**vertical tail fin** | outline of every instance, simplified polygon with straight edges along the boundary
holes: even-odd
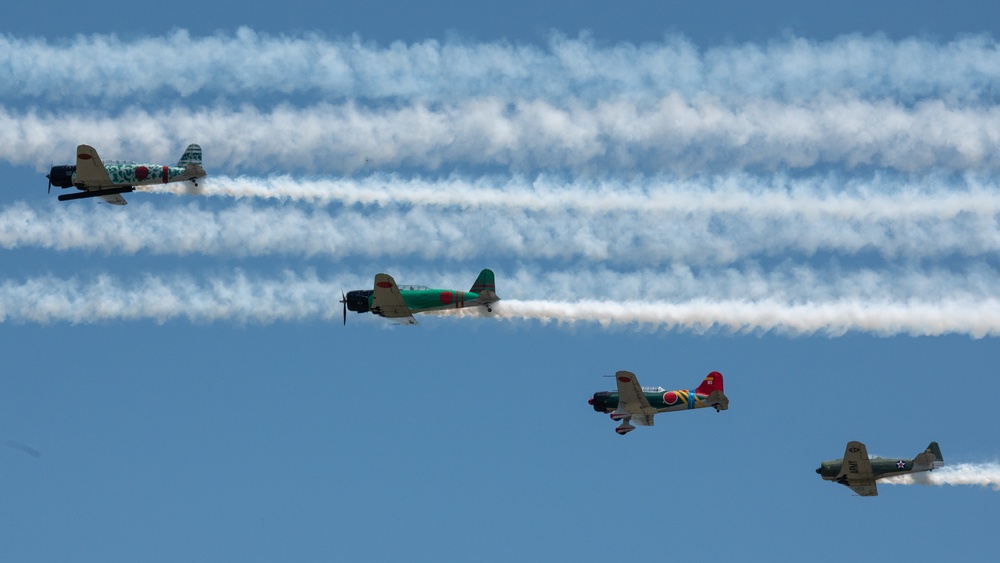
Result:
[[[485,291],[495,292],[495,280],[493,271],[489,269],[483,269],[480,273],[470,290],[471,293],[482,293]]]
[[[723,376],[720,372],[714,371],[708,374],[701,384],[696,390],[696,393],[704,395],[708,395],[715,391],[724,392]]]
[[[200,166],[202,163],[202,150],[199,144],[190,144],[188,146],[178,162],[177,167],[184,167],[190,164],[196,164]]]
[[[930,453],[934,455],[937,460],[943,462],[943,457],[941,451],[937,442],[931,442],[925,451]]]

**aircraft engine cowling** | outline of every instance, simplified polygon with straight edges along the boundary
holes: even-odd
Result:
[[[373,292],[372,290],[354,290],[348,292],[345,297],[346,301],[347,309],[354,312],[363,313],[369,311],[369,298]]]
[[[48,178],[52,185],[62,188],[66,188],[73,187],[73,175],[76,170],[76,165],[61,165],[51,167]]]
[[[612,411],[613,409],[609,408],[608,404],[608,400],[613,393],[609,392],[597,392],[589,402],[593,407],[596,412],[607,413]]]

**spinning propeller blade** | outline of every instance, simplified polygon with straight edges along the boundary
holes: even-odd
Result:
[[[343,305],[343,323],[346,327],[347,309],[347,302],[346,297],[342,290],[342,298],[341,302]]]

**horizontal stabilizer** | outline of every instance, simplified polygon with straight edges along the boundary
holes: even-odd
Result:
[[[705,401],[707,405],[715,406],[717,410],[728,410],[729,400],[722,391],[717,390],[710,393]]]
[[[944,460],[937,442],[931,442],[925,451],[917,455],[913,461],[914,467],[914,471],[918,471],[938,469],[944,466]]]

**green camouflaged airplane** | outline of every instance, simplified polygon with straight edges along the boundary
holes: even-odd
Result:
[[[910,460],[878,457],[869,460],[865,445],[857,441],[852,441],[847,444],[844,458],[823,462],[816,472],[825,480],[830,480],[848,486],[860,496],[878,496],[876,480],[893,476],[933,470],[944,466],[944,460],[937,442],[931,442],[925,451]]]
[[[119,194],[135,191],[136,186],[185,181],[190,181],[197,187],[197,179],[207,175],[201,165],[203,152],[198,144],[191,144],[186,149],[176,166],[127,162],[111,162],[104,164],[95,149],[88,145],[78,145],[77,150],[77,165],[53,166],[47,176],[49,183],[48,188],[50,192],[53,185],[63,188],[76,187],[82,192],[61,195],[57,198],[62,201],[95,197],[99,197],[105,202],[117,205],[126,205],[127,201]]]
[[[714,406],[717,412],[728,409],[729,400],[724,393],[724,386],[722,374],[714,371],[707,375],[699,387],[694,390],[666,390],[661,387],[640,387],[634,373],[626,371],[618,371],[615,376],[618,392],[597,392],[588,402],[598,412],[609,413],[612,420],[622,422],[614,430],[621,436],[635,429],[630,420],[641,426],[653,426],[653,416],[659,413],[694,409]]]
[[[398,286],[392,277],[381,272],[375,276],[373,290],[350,290],[340,301],[344,306],[344,322],[346,326],[347,310],[361,313],[368,312],[391,319],[399,324],[418,325],[412,314],[416,313],[478,306],[485,306],[488,311],[492,311],[491,304],[500,300],[495,291],[494,272],[484,268],[468,292],[444,289],[434,289],[423,286]]]

